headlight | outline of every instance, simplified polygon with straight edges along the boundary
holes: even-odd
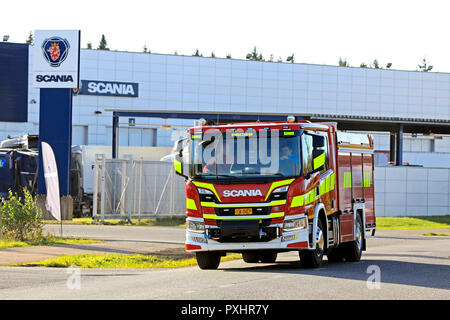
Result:
[[[277,188],[276,189],[271,192],[273,193],[279,193],[286,192],[288,191],[289,185],[285,185],[287,186],[284,186]]]
[[[304,217],[303,218],[287,220],[284,221],[283,228],[284,231],[291,231],[305,229],[307,225],[307,219],[308,218]]]
[[[201,188],[198,188],[199,195],[200,194],[211,195],[214,193],[209,190]]]
[[[194,221],[190,220],[188,220],[187,223],[187,227],[188,231],[200,233],[204,233],[205,231],[205,226],[203,222]]]

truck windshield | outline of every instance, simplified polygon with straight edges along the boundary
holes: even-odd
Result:
[[[301,171],[300,150],[300,141],[298,133],[294,131],[284,132],[274,132],[273,130],[269,132],[265,131],[223,133],[217,132],[213,134],[192,135],[190,157],[190,176],[193,178],[202,178],[225,179],[245,177],[252,177],[256,178],[261,177],[292,177],[299,176]]]

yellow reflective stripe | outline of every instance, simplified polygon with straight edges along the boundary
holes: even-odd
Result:
[[[364,172],[363,181],[363,186],[366,187],[370,187],[371,185],[371,172]]]
[[[193,183],[195,186],[207,189],[213,192],[219,201],[221,201],[220,198],[217,193],[213,185],[209,183],[200,182],[196,181],[193,181]]]
[[[344,172],[344,188],[351,188],[352,186],[352,177],[351,172]]]
[[[291,208],[294,207],[296,207],[303,206],[305,201],[305,195],[301,195],[293,197],[292,203],[291,204]]]
[[[330,177],[330,191],[334,190],[335,186],[335,173],[333,172]]]
[[[174,167],[175,171],[181,174],[182,172],[182,163],[178,161],[175,158],[174,160]]]
[[[292,131],[291,132],[287,131],[289,132],[284,132],[284,136],[289,135],[293,135],[296,133]]]
[[[274,201],[267,203],[239,203],[221,204],[219,205],[213,202],[201,202],[201,206],[204,207],[230,208],[237,207],[266,207],[273,206],[282,205],[286,203],[286,200],[276,200],[278,201]]]
[[[273,190],[278,187],[291,184],[295,179],[287,179],[289,180],[284,180],[273,182],[269,189],[269,190],[264,201],[266,201],[270,195]]]
[[[252,220],[269,219],[273,218],[284,217],[284,212],[280,212],[276,213],[273,213],[267,216],[250,216],[252,215],[247,216],[243,216],[239,217],[235,216],[222,216],[218,217],[217,215],[213,214],[205,214],[204,213],[203,218],[207,219],[224,220]]]
[[[321,155],[315,158],[314,159],[314,169],[316,169],[325,164],[325,153],[322,153]]]
[[[327,178],[321,181],[319,187],[319,191],[320,195],[322,195],[326,193],[326,181],[328,180],[328,176]]]
[[[186,208],[190,210],[197,210],[196,203],[195,205],[195,200],[187,198],[186,199]]]

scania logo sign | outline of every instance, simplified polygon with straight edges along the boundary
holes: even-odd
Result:
[[[35,30],[35,35],[34,39],[36,44],[32,47],[33,53],[33,59],[32,80],[34,88],[66,88],[71,89],[79,87],[80,45],[80,30]]]
[[[223,197],[235,197],[254,196],[262,196],[261,190],[257,189],[253,189],[251,190],[225,190],[223,193]]]
[[[53,67],[59,67],[67,58],[70,46],[67,40],[60,37],[52,37],[44,40],[41,47],[44,56],[48,63]]]

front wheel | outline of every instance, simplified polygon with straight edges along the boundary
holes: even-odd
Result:
[[[196,252],[196,258],[198,266],[203,270],[210,269],[217,269],[220,263],[221,258],[221,254],[217,252]]]
[[[321,266],[323,259],[324,250],[325,246],[325,238],[323,233],[323,229],[321,220],[319,218],[318,222],[316,236],[316,246],[315,250],[303,250],[299,251],[300,260],[303,266],[309,268],[317,268]]]

